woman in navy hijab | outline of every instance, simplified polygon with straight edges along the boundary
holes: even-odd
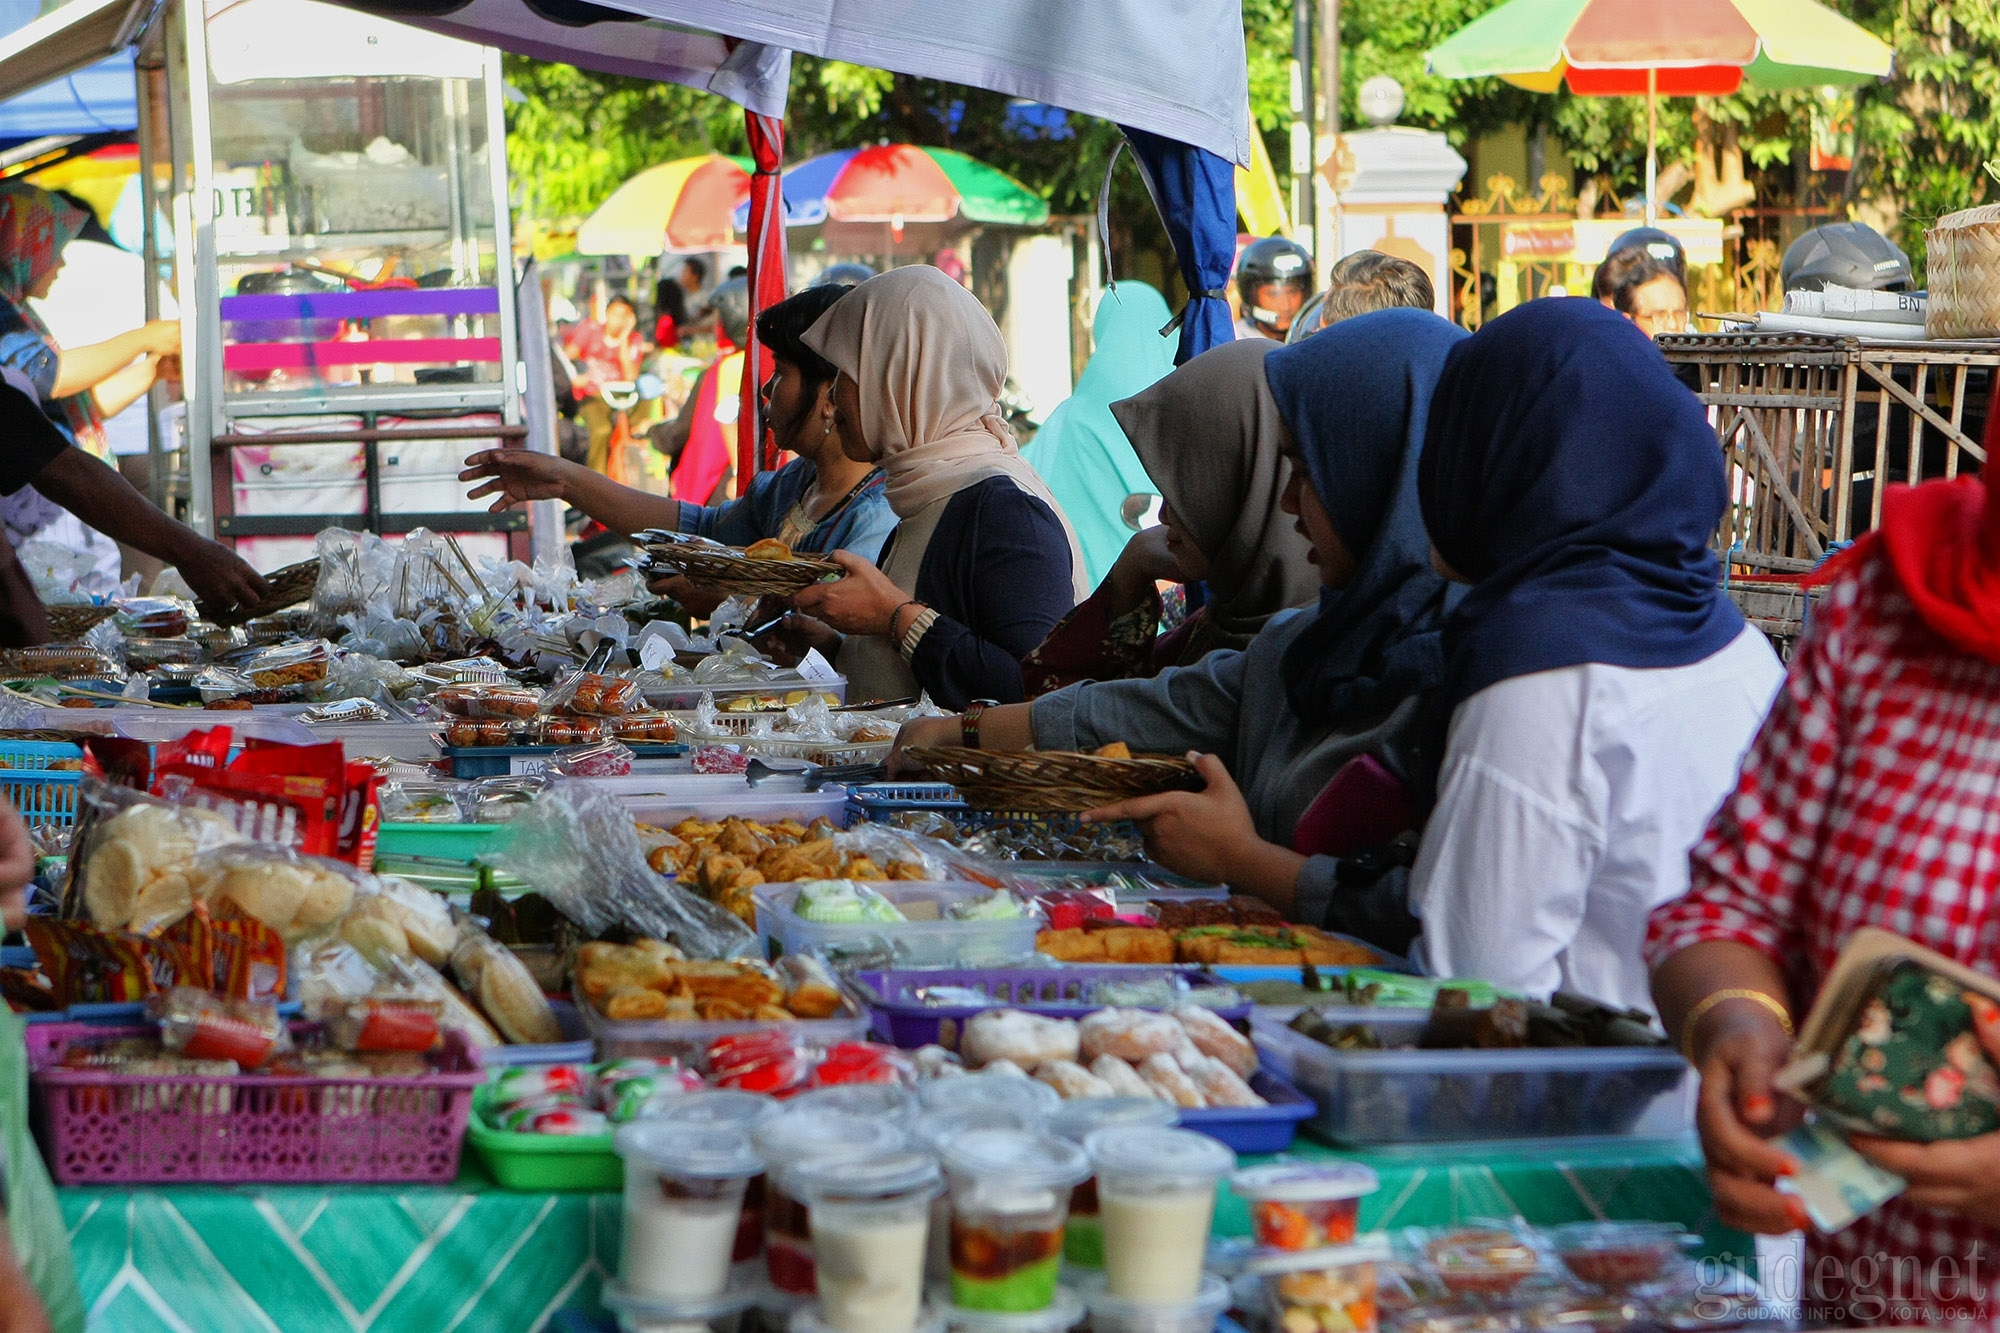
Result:
[[[1416,957],[1433,975],[1478,976],[1537,995],[1568,989],[1629,1008],[1652,1009],[1640,948],[1649,911],[1688,892],[1688,853],[1722,799],[1783,675],[1774,653],[1723,594],[1710,542],[1729,504],[1721,454],[1701,403],[1681,385],[1650,339],[1597,302],[1553,298],[1531,303],[1489,323],[1450,353],[1433,401],[1419,475],[1420,505],[1439,569],[1472,587],[1444,622],[1444,678],[1430,700],[1436,798],[1411,878],[1410,907],[1424,927]]]

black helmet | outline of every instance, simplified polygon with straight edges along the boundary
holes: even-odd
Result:
[[[1632,248],[1642,248],[1654,259],[1673,268],[1685,287],[1687,262],[1684,248],[1679,240],[1670,233],[1655,227],[1641,227],[1624,232],[1613,240],[1607,248],[1607,259]]]
[[[1257,304],[1258,289],[1268,284],[1281,284],[1297,291],[1302,301],[1313,293],[1315,282],[1313,259],[1303,247],[1283,237],[1266,237],[1253,242],[1241,253],[1236,272],[1236,286],[1245,317],[1279,337],[1284,336],[1287,327],[1278,324],[1273,312],[1263,311]]]
[[[858,262],[844,262],[825,269],[813,282],[812,286],[843,285],[857,285],[875,276],[876,272],[870,265]]]
[[[734,278],[719,284],[709,296],[710,306],[716,313],[723,336],[738,347],[747,345],[749,325],[750,288],[746,278]]]
[[[1830,285],[1863,290],[1907,291],[1913,276],[1908,256],[1890,240],[1865,223],[1845,222],[1823,226],[1806,233],[1787,250],[1780,269],[1784,291],[1819,291]]]

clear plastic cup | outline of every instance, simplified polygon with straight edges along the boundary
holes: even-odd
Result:
[[[950,1193],[950,1289],[955,1307],[1013,1313],[1042,1310],[1053,1301],[1059,1274],[1070,1191],[1092,1171],[1089,1158],[1079,1146],[1053,1135],[993,1129],[968,1132],[945,1146],[944,1165]]]
[[[949,1303],[946,1292],[933,1291],[933,1305],[951,1333],[1065,1333],[1083,1321],[1086,1313],[1083,1303],[1076,1293],[1064,1287],[1058,1287],[1050,1304],[1041,1310],[1029,1312],[1007,1312],[966,1309]]]
[[[788,1333],[836,1333],[835,1326],[826,1321],[823,1313],[818,1306],[809,1304],[792,1313],[785,1327]],[[943,1318],[935,1312],[926,1309],[921,1314],[918,1322],[911,1333],[946,1333],[947,1326]]]
[[[1254,1243],[1265,1248],[1294,1251],[1312,1250],[1351,1242],[1357,1234],[1360,1199],[1379,1190],[1379,1178],[1373,1170],[1357,1163],[1277,1162],[1236,1172],[1231,1178],[1231,1190],[1250,1204]]]
[[[1043,1123],[1063,1106],[1061,1095],[1052,1086],[1035,1080],[996,1074],[976,1073],[927,1081],[919,1086],[918,1095],[925,1111],[949,1110],[972,1106],[1008,1108]]]
[[[900,1084],[846,1084],[804,1092],[791,1099],[787,1107],[821,1109],[874,1118],[886,1119],[900,1127],[907,1127],[915,1118],[921,1108],[917,1096]]]
[[[791,1296],[811,1296],[817,1291],[808,1206],[788,1182],[793,1169],[818,1159],[876,1156],[901,1150],[908,1140],[903,1130],[891,1123],[795,1101],[783,1113],[759,1126],[752,1139],[766,1166],[764,1198],[764,1253],[768,1281],[775,1291]]]
[[[720,1089],[691,1092],[674,1098],[643,1118],[676,1123],[732,1127],[753,1135],[756,1129],[781,1113],[783,1104],[766,1095]],[[765,1177],[761,1172],[747,1183],[736,1241],[731,1258],[738,1264],[756,1260],[763,1253],[765,1225]]]
[[[1193,1295],[1188,1299],[1171,1303],[1135,1301],[1118,1296],[1099,1284],[1086,1289],[1085,1300],[1090,1312],[1092,1333],[1214,1333],[1217,1319],[1231,1304],[1230,1284],[1215,1276],[1195,1270]]]
[[[1392,1251],[1383,1237],[1368,1237],[1359,1242],[1298,1251],[1259,1250],[1249,1260],[1245,1272],[1262,1284],[1264,1310],[1273,1328],[1343,1329],[1350,1333],[1375,1333],[1379,1323],[1379,1264],[1389,1260]]]
[[[1218,1183],[1235,1168],[1235,1153],[1210,1137],[1182,1129],[1110,1127],[1092,1132],[1084,1145],[1095,1165],[1107,1290],[1111,1297],[1136,1304],[1179,1305],[1198,1296]]]
[[[847,1157],[806,1162],[788,1173],[789,1184],[808,1200],[821,1320],[835,1333],[913,1333],[923,1315],[923,1270],[930,1204],[940,1188],[940,1172],[935,1158],[925,1151],[903,1150],[861,1158]]]
[[[743,1311],[752,1303],[749,1293],[727,1292],[720,1296],[698,1301],[668,1301],[644,1296],[615,1281],[605,1283],[601,1297],[603,1304],[614,1313],[620,1333],[737,1333]]]
[[[967,1105],[950,1109],[928,1110],[921,1113],[909,1128],[912,1141],[940,1155],[945,1145],[968,1131],[986,1129],[1011,1129],[1031,1132],[1039,1128],[1040,1118],[1026,1116],[1004,1106]],[[927,1250],[926,1281],[932,1285],[947,1284],[950,1279],[950,1200],[942,1193],[933,1203]]]
[[[747,1181],[762,1170],[762,1161],[741,1129],[650,1121],[627,1125],[613,1140],[625,1164],[621,1280],[637,1296],[680,1302],[701,1301],[720,1296],[727,1287]]]
[[[1079,1144],[1096,1129],[1117,1127],[1164,1128],[1178,1124],[1178,1109],[1153,1098],[1124,1097],[1085,1099],[1063,1103],[1049,1122],[1048,1130]],[[1103,1268],[1103,1247],[1096,1180],[1094,1176],[1078,1184],[1072,1193],[1068,1223],[1065,1232],[1065,1262],[1075,1269],[1094,1270]]]

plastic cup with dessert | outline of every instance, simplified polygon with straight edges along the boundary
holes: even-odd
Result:
[[[933,1289],[932,1303],[951,1333],[1061,1333],[1074,1328],[1084,1320],[1086,1312],[1083,1302],[1075,1292],[1065,1287],[1058,1287],[1050,1304],[1040,1310],[1016,1312],[969,1309],[952,1304],[948,1290]]]
[[[958,1077],[934,1079],[920,1085],[918,1094],[925,1111],[948,1110],[971,1106],[1004,1107],[1045,1122],[1064,1105],[1061,1096],[1053,1087],[1039,1081],[997,1074],[974,1073]]]
[[[794,1102],[780,1115],[762,1124],[752,1138],[766,1165],[764,1197],[764,1251],[768,1283],[777,1292],[792,1296],[811,1296],[816,1292],[815,1259],[811,1235],[809,1205],[789,1179],[796,1169],[817,1160],[873,1156],[902,1150],[908,1141],[905,1132],[891,1122]]]
[[[788,1183],[808,1204],[821,1319],[836,1333],[911,1333],[923,1318],[923,1275],[931,1202],[941,1188],[941,1171],[930,1152],[905,1149],[861,1157],[847,1156],[809,1161],[788,1172]]]
[[[731,1090],[716,1089],[692,1092],[666,1100],[658,1109],[646,1112],[641,1119],[741,1129],[749,1134],[782,1112],[781,1104],[769,1096]],[[766,1182],[761,1172],[747,1183],[733,1259],[738,1264],[755,1261],[764,1249]]]
[[[1153,1098],[1121,1097],[1082,1099],[1063,1103],[1050,1120],[1049,1131],[1079,1143],[1097,1129],[1118,1127],[1141,1128],[1168,1128],[1178,1124],[1179,1109]],[[1079,1183],[1072,1192],[1069,1220],[1065,1232],[1065,1262],[1075,1269],[1096,1270],[1103,1268],[1103,1249],[1096,1180],[1094,1176]]]
[[[1372,1169],[1357,1163],[1276,1162],[1239,1171],[1230,1177],[1231,1190],[1249,1204],[1254,1243],[1265,1248],[1297,1251],[1346,1244],[1357,1235],[1360,1200],[1380,1188],[1379,1176]]]
[[[885,1120],[904,1128],[916,1117],[921,1107],[916,1095],[900,1084],[872,1084],[856,1083],[817,1089],[800,1094],[792,1099],[788,1106],[809,1109],[820,1109]]]
[[[1134,1301],[1112,1293],[1102,1278],[1089,1278],[1082,1294],[1090,1314],[1092,1333],[1213,1333],[1218,1318],[1231,1304],[1231,1286],[1219,1277],[1197,1271],[1194,1294],[1186,1300],[1169,1303]]]
[[[1107,1292],[1116,1299],[1140,1304],[1179,1305],[1197,1298],[1218,1184],[1236,1168],[1235,1153],[1213,1138],[1184,1129],[1112,1127],[1094,1130],[1083,1143],[1095,1166]]]
[[[943,1160],[950,1193],[950,1288],[954,1304],[962,1308],[1019,1312],[1044,1309],[1053,1301],[1059,1273],[1071,1189],[1091,1174],[1090,1159],[1078,1145],[1057,1136],[1002,1129],[984,1129],[967,1132],[945,1146]]]
[[[747,1182],[764,1168],[748,1136],[739,1129],[652,1121],[624,1126],[613,1141],[625,1164],[621,1280],[636,1295],[670,1301],[701,1301],[722,1295],[728,1284]]]
[[[601,1294],[602,1303],[614,1314],[620,1333],[736,1333],[742,1312],[753,1302],[750,1293],[738,1290],[703,1300],[670,1301],[643,1295],[614,1280],[605,1284]]]

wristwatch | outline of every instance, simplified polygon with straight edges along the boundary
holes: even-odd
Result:
[[[961,737],[964,748],[981,749],[980,722],[983,713],[990,707],[998,706],[998,701],[991,699],[979,699],[971,702],[961,715]]]

